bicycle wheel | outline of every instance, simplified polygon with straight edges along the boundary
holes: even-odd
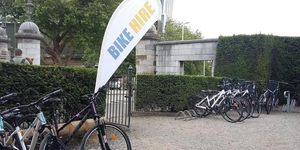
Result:
[[[198,94],[194,94],[192,95],[187,98],[188,102],[188,109],[193,109],[195,105],[196,104],[201,101],[202,97],[202,96]]]
[[[267,100],[266,105],[266,110],[267,114],[271,114],[270,113],[272,109],[272,104],[273,98],[271,97]]]
[[[243,107],[243,114],[240,120],[238,121],[243,121],[248,118],[252,116],[251,115],[253,111],[253,107],[252,107],[250,102],[248,101],[250,100],[244,99],[240,99],[240,102]]]
[[[243,108],[242,104],[240,102],[240,98],[236,97],[237,98],[233,98],[224,100],[223,105],[222,103],[221,113],[222,117],[227,121],[233,123],[237,122],[242,118],[244,109]]]
[[[252,101],[253,113],[251,117],[253,118],[257,118],[261,115],[262,109],[261,103],[258,101]]]
[[[22,131],[21,132],[22,134],[26,132],[26,131],[33,122],[35,119],[37,115],[35,114],[28,114],[22,117],[17,121],[17,125],[19,126]],[[25,145],[29,145],[31,144],[32,136],[28,136],[25,140],[24,143],[25,141]],[[43,137],[41,137],[39,136],[38,140],[35,147],[37,150],[39,146],[41,141],[42,141]]]
[[[261,105],[266,105],[266,99],[263,93],[259,98],[258,100]]]
[[[194,109],[196,112],[200,117],[204,117],[208,115],[207,110],[209,109],[207,107],[209,106],[207,100],[204,100],[204,101],[200,103],[195,105],[194,108]],[[199,102],[201,100],[200,98]]]
[[[127,135],[121,128],[114,124],[108,123],[106,123],[102,125],[98,124],[89,129],[84,136],[83,139],[81,143],[81,150],[95,150],[93,149],[101,150],[131,150],[131,144],[129,139]],[[99,136],[98,131],[100,132],[101,128],[105,129],[104,130],[105,135],[101,134]],[[107,142],[106,144],[103,142]]]
[[[17,124],[20,128],[21,129],[28,129],[29,125],[31,125],[36,117],[38,115],[34,114],[28,114],[20,118],[17,122]]]
[[[65,145],[60,139],[50,135],[46,137],[41,141],[39,148],[39,150],[67,150],[67,147]],[[56,142],[55,143],[55,138],[58,141]]]
[[[0,141],[2,145],[6,144],[8,148],[9,147],[13,147],[11,144],[15,143],[12,141],[7,141],[9,142],[5,143],[8,139],[7,139],[9,134],[14,131],[14,128],[7,122],[2,120],[3,122],[4,128],[3,126],[4,130],[4,132],[5,136],[4,134],[5,139],[2,139],[1,135],[0,137]]]

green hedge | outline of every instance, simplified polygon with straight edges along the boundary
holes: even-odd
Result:
[[[183,110],[188,108],[188,102],[187,98],[192,94],[201,93],[201,90],[211,89],[218,90],[217,86],[222,78],[218,77],[210,77],[188,76],[164,75],[138,75],[137,80],[137,93],[136,97],[135,104],[137,110],[150,111],[176,111]]]
[[[265,81],[269,79],[271,72],[271,62],[270,58],[274,43],[274,37],[267,35],[255,35],[251,36],[243,35],[227,37],[219,37],[216,60],[215,73],[216,76],[228,76],[232,78],[242,79],[257,80],[261,80]]]
[[[80,97],[86,94],[92,93],[94,92],[95,82],[97,70],[93,68],[88,69],[88,68],[71,67],[59,66],[39,66],[27,65],[8,63],[0,63],[0,85],[1,89],[0,92],[0,96],[14,92],[18,93],[18,97],[3,106],[10,107],[16,104],[16,103],[25,104],[35,101],[39,98],[55,90],[59,89],[63,89],[63,107],[64,113],[69,116],[77,113],[80,109],[85,107],[89,102],[81,100]],[[105,103],[100,106],[100,101],[97,107],[100,112],[97,113],[104,114]]]
[[[217,85],[222,77],[226,76],[232,78],[234,82],[238,79],[242,79],[258,81],[260,92],[263,92],[266,88],[266,84],[268,80],[284,81],[291,84],[287,86],[281,84],[280,91],[280,95],[281,104],[286,103],[286,98],[283,97],[283,92],[287,90],[292,91],[292,98],[298,100],[300,99],[300,95],[298,91],[300,91],[300,64],[300,37],[283,37],[268,35],[256,34],[258,35],[242,35],[223,37],[224,36],[219,37],[217,51],[215,73],[216,78],[205,77],[187,76],[157,75],[139,75],[137,79],[137,88],[136,107],[137,109],[146,111],[153,110],[168,110],[175,111],[187,109],[188,105],[187,99],[191,94],[198,93],[203,89],[217,89]]]
[[[288,90],[292,92],[294,98],[299,100],[300,98],[299,92],[300,88],[299,82],[300,80],[300,59],[299,61],[300,53],[300,37],[282,37],[270,35],[265,35],[259,34],[257,35],[241,35],[226,37],[219,37],[217,49],[217,53],[215,71],[215,76],[226,76],[237,79],[244,79],[260,81],[265,84],[268,80],[272,80],[283,81],[290,83],[290,85],[281,87],[281,95],[282,104],[285,99],[283,96],[283,91]]]

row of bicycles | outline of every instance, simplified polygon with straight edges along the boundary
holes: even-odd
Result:
[[[279,87],[280,84],[287,84],[289,83],[270,80],[267,84],[267,88],[263,94],[259,95],[258,92],[257,83],[253,81],[242,80],[238,80],[235,85],[230,78],[223,78],[219,87],[221,90],[218,91],[214,90],[202,90],[202,94],[195,94],[191,95],[188,99],[190,108],[184,111],[180,111],[176,114],[175,119],[188,119],[200,117],[205,117],[211,114],[220,114],[227,121],[231,123],[241,122],[249,118],[258,118],[261,114],[263,109],[265,108],[268,115],[277,105],[279,101],[278,97]]]
[[[89,119],[93,119],[94,123],[94,126],[90,127],[85,133],[81,141],[79,150],[92,150],[96,149],[107,150],[115,149],[126,150],[131,150],[131,143],[126,133],[118,126],[114,124],[106,122],[96,112],[96,106],[95,102],[99,95],[105,89],[101,88],[95,93],[85,95],[81,98],[90,101],[87,107],[81,110],[62,125],[58,125],[57,111],[54,106],[55,103],[61,102],[61,100],[57,95],[63,94],[61,89],[52,92],[31,103],[23,105],[17,104],[13,107],[0,112],[0,150],[33,150],[37,149],[42,150],[67,150],[68,144],[74,136],[85,123]],[[81,119],[68,136],[61,136],[61,132],[70,124],[79,118]],[[10,94],[0,97],[0,104],[3,106],[8,101],[15,98],[18,93],[10,93]],[[42,109],[44,105],[51,105],[51,110],[49,114],[44,113]]]

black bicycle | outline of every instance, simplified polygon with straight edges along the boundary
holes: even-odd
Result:
[[[278,105],[279,101],[278,95],[280,87],[279,89],[279,85],[282,84],[289,84],[286,82],[277,81],[273,80],[269,80],[267,84],[267,90],[260,96],[259,100],[264,106],[265,104],[266,111],[268,115],[272,110],[274,106],[275,108]]]
[[[90,128],[83,137],[80,150],[93,149],[111,150],[118,149],[131,150],[131,144],[129,139],[126,133],[118,126],[114,124],[105,122],[96,112],[96,107],[95,103],[97,98],[99,98],[99,93],[105,92],[104,88],[99,88],[99,90],[95,93],[82,96],[82,98],[90,101],[89,105],[80,111],[60,127],[58,127],[57,114],[54,106],[52,102],[50,114],[47,118],[47,121],[54,125],[57,135],[57,137],[61,137],[60,134],[66,127],[74,121],[81,119],[74,129],[69,135],[64,137],[63,141],[66,146],[78,131],[90,117],[93,118],[95,125]],[[52,150],[52,142],[47,138],[45,138],[41,141],[40,148]],[[27,122],[31,120],[36,114],[25,115],[20,121],[20,125],[22,121],[23,122]],[[61,100],[57,98],[52,100],[53,103]]]

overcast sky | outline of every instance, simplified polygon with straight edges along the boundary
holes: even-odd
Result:
[[[187,25],[194,31],[198,29],[205,38],[216,38],[221,35],[225,36],[229,36],[241,34],[269,34],[283,36],[300,36],[300,0],[174,0],[173,15],[173,19],[180,22],[191,22]]]

